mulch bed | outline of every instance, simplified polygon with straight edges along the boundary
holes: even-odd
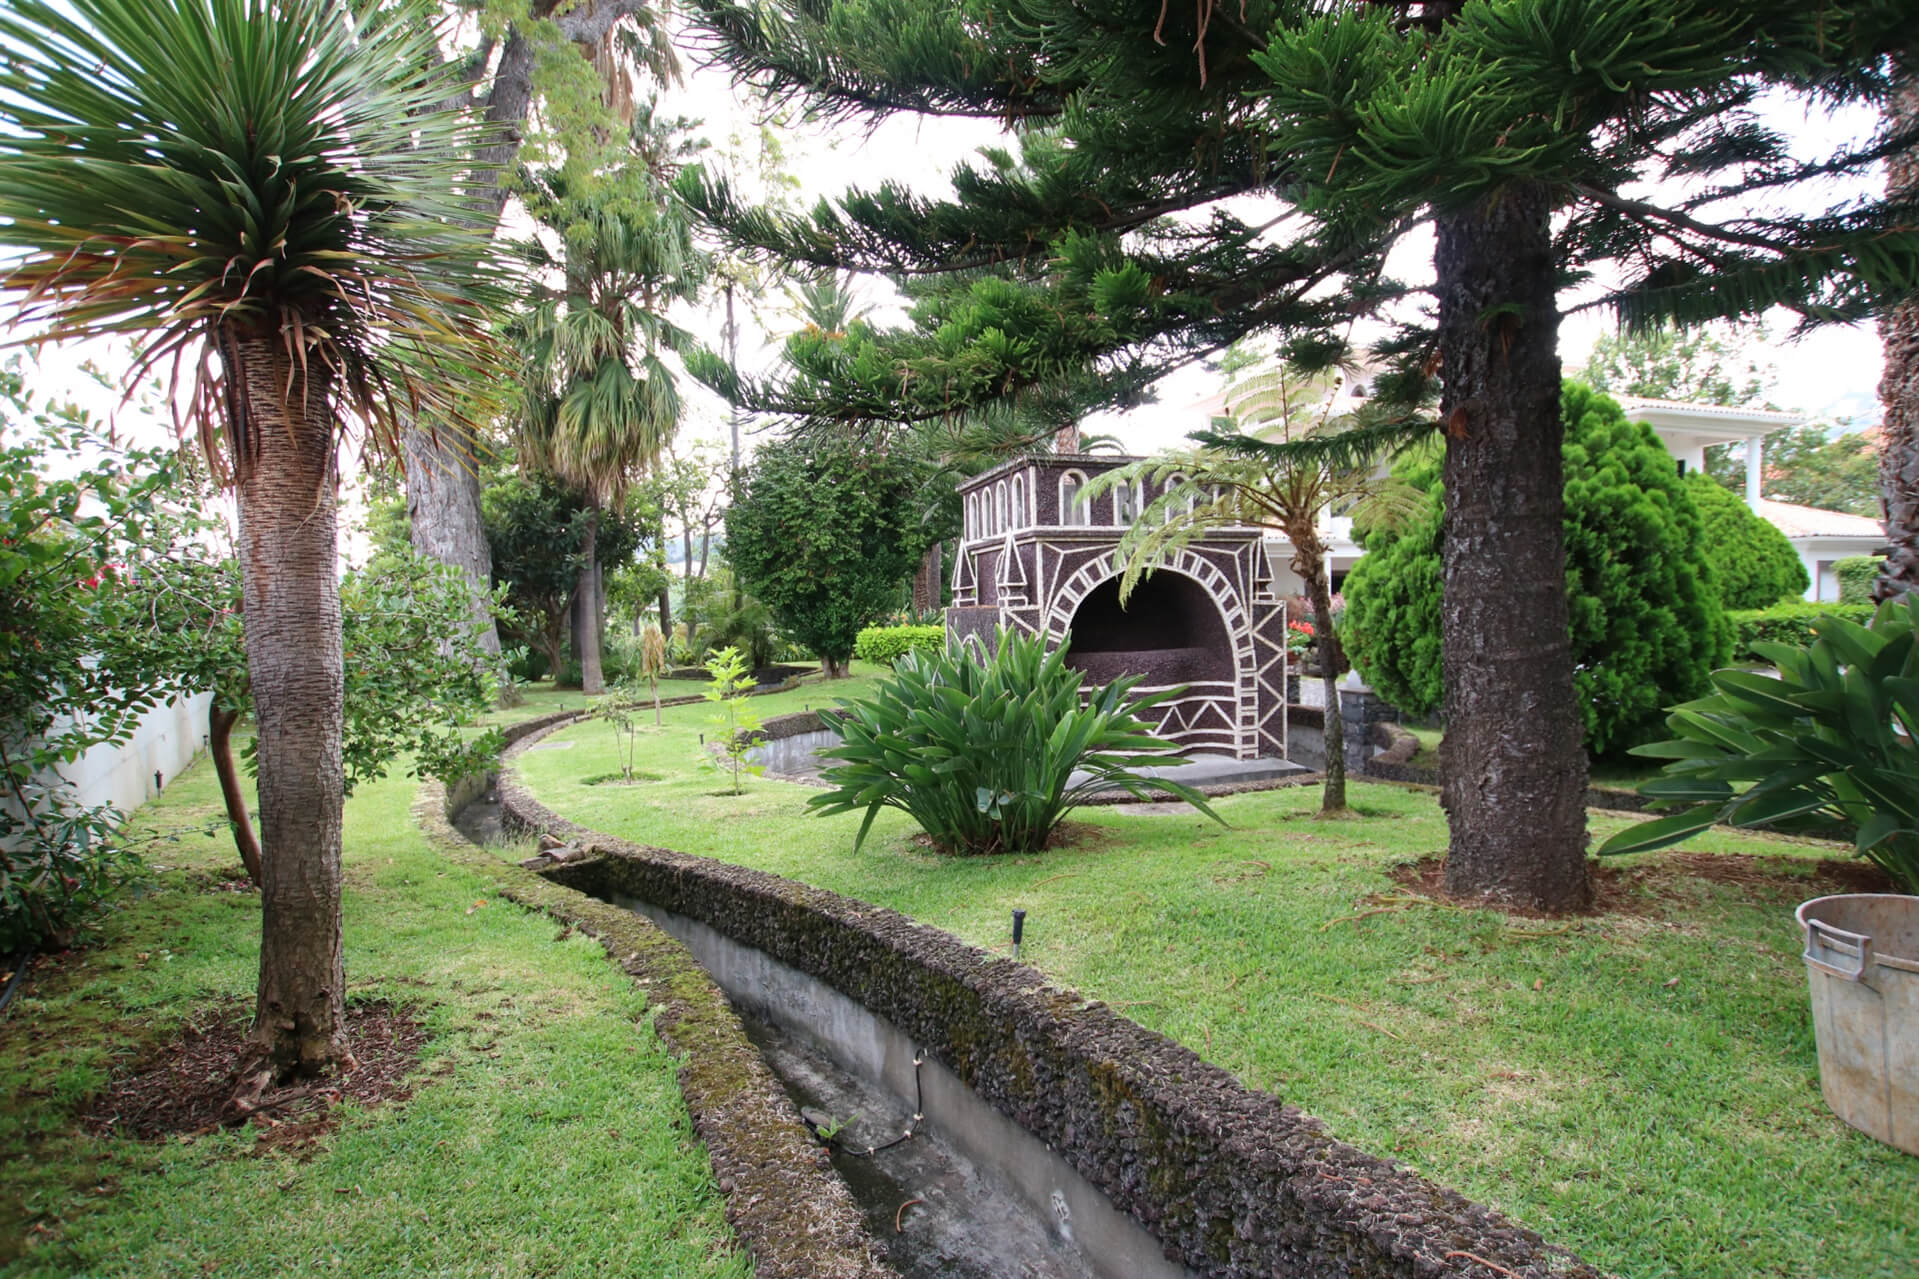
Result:
[[[133,1072],[115,1080],[82,1119],[92,1133],[150,1140],[176,1137],[184,1140],[250,1122],[260,1129],[259,1144],[264,1147],[299,1146],[329,1131],[337,1104],[350,1100],[365,1106],[404,1101],[412,1092],[407,1080],[428,1037],[422,1025],[404,1008],[381,1000],[347,1006],[348,1039],[356,1064],[350,1069],[321,1079],[268,1088],[249,1100],[244,1095],[253,1069],[245,1041],[251,1015],[238,1004],[228,1003],[189,1023],[181,1036],[147,1054]]]
[[[1598,862],[1590,865],[1595,901],[1590,913],[1664,917],[1672,909],[1688,909],[1696,903],[1682,888],[1686,881],[1704,881],[1739,886],[1756,898],[1790,904],[1816,897],[1844,893],[1882,893],[1896,891],[1885,871],[1865,860],[1821,859],[1805,874],[1803,861],[1742,854],[1671,852],[1654,863],[1630,867]],[[1439,901],[1467,905],[1443,891],[1443,855],[1434,854],[1393,870],[1390,877],[1410,892]],[[1548,917],[1540,912],[1506,906],[1506,913],[1538,918]]]

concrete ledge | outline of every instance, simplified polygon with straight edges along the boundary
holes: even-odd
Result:
[[[540,805],[508,771],[499,783],[508,818],[576,842],[599,855],[545,872],[551,880],[597,894],[621,894],[697,921],[833,987],[901,1030],[1002,1114],[1042,1140],[1158,1239],[1167,1257],[1206,1275],[1358,1279],[1492,1274],[1597,1279],[1600,1273],[1484,1206],[1326,1135],[1319,1122],[1265,1093],[1248,1090],[1185,1048],[1071,992],[1048,986],[1036,970],[985,953],[894,912],[758,871],[616,840],[567,821]]]
[[[560,920],[595,938],[652,999],[656,1032],[681,1059],[679,1079],[696,1131],[707,1146],[715,1178],[726,1199],[726,1217],[750,1253],[759,1279],[884,1279],[892,1275],[864,1224],[861,1211],[821,1148],[799,1122],[785,1091],[747,1038],[729,1002],[682,946],[641,916],[572,891],[477,848],[453,830],[448,819],[450,798],[474,792],[471,778],[451,793],[437,783],[423,782],[412,811],[427,837],[447,858],[493,882],[501,896]],[[548,730],[575,715],[544,716]],[[543,731],[535,727],[515,736],[519,741]],[[476,779],[482,791],[489,778]]]

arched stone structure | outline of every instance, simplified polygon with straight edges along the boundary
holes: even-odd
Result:
[[[1223,753],[1243,759],[1286,756],[1284,606],[1273,594],[1273,578],[1258,529],[1222,528],[1173,553],[1139,585],[1127,608],[1118,605],[1116,547],[1123,534],[1113,490],[1100,494],[1078,518],[1066,506],[1080,485],[1069,483],[1130,461],[1108,456],[1057,455],[1010,462],[963,484],[962,495],[997,493],[1017,486],[1027,503],[1009,513],[1009,524],[969,519],[954,566],[954,601],[947,615],[949,639],[991,650],[998,628],[1043,636],[1052,647],[1073,636],[1069,659],[1095,686],[1127,673],[1141,676],[1141,691],[1187,686],[1181,696],[1153,710],[1161,733],[1187,750]],[[1142,506],[1158,495],[1156,487],[1132,496]]]

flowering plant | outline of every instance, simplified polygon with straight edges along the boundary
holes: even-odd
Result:
[[[1287,652],[1292,653],[1302,653],[1309,649],[1314,642],[1316,633],[1313,625],[1309,622],[1295,620],[1287,623]]]

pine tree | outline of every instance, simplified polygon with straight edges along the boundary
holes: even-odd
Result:
[[[1616,307],[1633,325],[1748,317],[1780,304],[1810,324],[1867,317],[1919,280],[1919,233],[1895,203],[1833,206],[1817,214],[1759,214],[1748,206],[1819,208],[1816,181],[1869,168],[1883,141],[1802,162],[1754,108],[1769,85],[1840,103],[1884,98],[1889,51],[1911,47],[1919,17],[1906,2],[1722,4],[1693,0],[1439,0],[1400,4],[1106,0],[894,0],[755,4],[695,0],[717,57],[741,76],[829,115],[917,114],[998,117],[1019,130],[1019,153],[996,152],[954,173],[952,198],[926,199],[892,185],[847,194],[800,219],[742,207],[720,180],[701,182],[693,197],[744,248],[824,266],[921,276],[910,329],[889,337],[877,356],[814,383],[773,388],[766,401],[785,412],[929,422],[981,401],[1037,392],[1095,366],[1104,376],[1088,403],[1126,402],[1158,374],[1256,332],[1281,330],[1285,356],[1308,366],[1344,355],[1351,321],[1409,293],[1382,273],[1384,250],[1420,222],[1436,227],[1437,315],[1404,322],[1375,352],[1397,362],[1378,390],[1411,403],[1436,372],[1445,440],[1448,888],[1556,910],[1586,904],[1584,781],[1564,590],[1557,333],[1561,287],[1605,269],[1621,279],[1587,305]],[[1292,203],[1256,212],[1249,194]]]

